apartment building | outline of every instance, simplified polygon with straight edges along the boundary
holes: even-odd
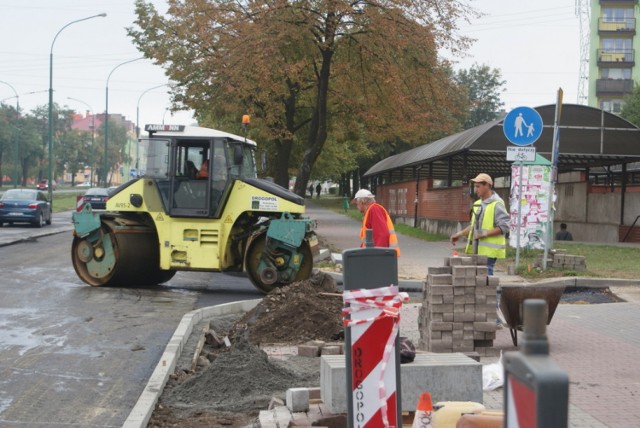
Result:
[[[640,52],[640,37],[636,35],[636,29],[640,12],[638,5],[638,0],[591,0],[590,46],[589,63],[589,82],[588,105],[609,112],[619,114],[622,108],[624,96],[631,93],[635,82],[640,82],[640,67],[636,65],[636,53]]]

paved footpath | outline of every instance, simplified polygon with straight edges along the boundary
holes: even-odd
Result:
[[[589,305],[569,304],[560,304],[547,330],[551,358],[569,374],[570,392],[569,426],[582,428],[613,427],[623,428],[640,427],[640,364],[638,360],[640,349],[640,302],[637,297],[638,286],[615,287],[617,294],[629,300],[625,303],[593,304]],[[399,278],[404,279],[424,280],[428,266],[442,266],[444,257],[451,255],[451,245],[447,242],[427,242],[401,235],[399,239],[402,255],[399,260]],[[358,247],[360,223],[340,214],[315,206],[311,203],[307,207],[307,212],[310,217],[318,220],[318,234],[339,250]],[[512,344],[509,329],[498,330],[494,346],[504,352],[518,350]],[[489,408],[502,408],[504,389],[484,393],[484,405]],[[514,282],[515,278],[506,276],[503,272],[496,272],[502,283]],[[494,363],[498,358],[482,358],[482,364]]]

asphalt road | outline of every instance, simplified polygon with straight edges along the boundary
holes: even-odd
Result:
[[[60,426],[91,427],[119,427],[126,419],[183,315],[194,309],[233,301],[259,298],[261,294],[253,288],[245,277],[210,273],[179,272],[167,285],[151,288],[94,288],[86,285],[77,278],[70,259],[71,231],[35,238],[28,237],[34,230],[28,227],[2,227],[0,233],[0,265],[2,280],[0,290],[0,427],[43,427]],[[53,224],[39,231],[59,232],[69,228],[68,213],[58,214]],[[12,245],[5,245],[12,233],[23,241]]]

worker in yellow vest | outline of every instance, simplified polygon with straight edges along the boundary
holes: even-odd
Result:
[[[372,229],[373,233],[373,241],[375,247],[386,247],[394,249],[399,257],[400,255],[397,236],[393,224],[389,215],[383,207],[375,202],[375,197],[368,189],[360,189],[355,193],[354,200],[359,210],[363,215],[363,221],[360,235],[361,243],[361,247],[365,246],[366,229]]]
[[[473,203],[471,223],[462,230],[451,235],[450,239],[453,244],[462,236],[468,236],[467,245],[464,251],[468,254],[487,255],[488,274],[492,276],[497,258],[506,258],[506,235],[509,230],[510,216],[501,197],[493,191],[493,180],[488,174],[482,173],[470,181],[474,183],[475,192],[479,199]]]

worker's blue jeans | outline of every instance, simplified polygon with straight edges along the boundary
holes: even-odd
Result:
[[[489,276],[493,276],[494,272],[494,268],[496,263],[497,258],[487,258],[487,262],[488,274]],[[496,324],[500,325],[501,324],[501,320],[497,317],[496,322]],[[498,298],[496,302],[496,308],[499,308],[499,295]]]
[[[496,263],[497,258],[487,258],[487,262],[488,274],[489,276],[493,276],[494,272],[494,268]]]

